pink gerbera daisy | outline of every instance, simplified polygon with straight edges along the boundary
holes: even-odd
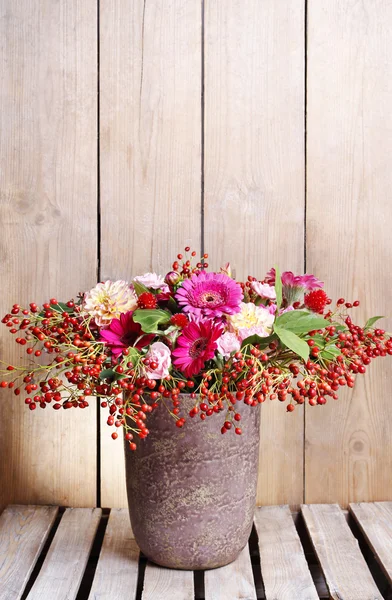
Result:
[[[192,275],[189,279],[186,279],[178,289],[176,295],[176,299],[185,312],[191,313],[196,316],[219,317],[226,314],[234,314],[240,311],[240,304],[243,297],[241,286],[225,274],[221,273],[208,273],[203,271],[202,273]]]
[[[111,346],[112,356],[117,357],[127,348],[133,346],[140,350],[151,342],[154,337],[154,334],[143,334],[140,324],[134,322],[132,316],[134,311],[128,311],[128,312],[121,314],[119,319],[112,319],[109,327],[100,331],[101,339],[103,341],[109,346]]]
[[[192,321],[182,330],[182,334],[177,338],[177,347],[172,353],[174,357],[173,363],[189,378],[199,373],[207,360],[213,358],[217,345],[217,341],[221,335],[223,328],[221,324],[216,324],[211,321],[200,321],[197,323]]]

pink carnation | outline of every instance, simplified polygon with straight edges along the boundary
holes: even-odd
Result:
[[[252,282],[251,286],[256,293],[262,298],[270,299],[272,300],[276,300],[276,294],[275,287],[271,285],[267,284],[262,284],[261,282],[255,281],[253,282]]]
[[[229,332],[225,332],[217,341],[217,350],[224,358],[228,358],[231,354],[233,352],[240,350],[241,344],[238,338],[235,333]]]
[[[150,363],[156,363],[157,365],[155,369],[153,369],[149,366],[145,366],[145,375],[150,379],[162,379],[169,375],[169,369],[171,365],[171,354],[170,350],[164,343],[160,342],[154,342],[150,347],[145,357],[150,360]]]
[[[203,271],[202,273],[192,275],[191,278],[185,280],[178,289],[175,297],[180,306],[182,306],[184,312],[192,313],[196,316],[217,317],[235,314],[240,311],[240,305],[243,295],[241,286],[225,274],[221,273],[208,273]]]

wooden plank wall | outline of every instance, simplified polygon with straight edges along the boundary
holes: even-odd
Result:
[[[272,264],[298,272],[314,272],[327,281],[330,294],[363,300],[357,315],[388,314],[390,286],[388,272],[392,252],[388,237],[392,221],[389,196],[392,174],[388,163],[392,148],[392,61],[389,50],[392,37],[392,8],[385,1],[269,0],[97,0],[26,3],[21,0],[3,0],[0,6],[0,219],[0,271],[4,285],[0,300],[0,313],[17,299],[43,301],[52,294],[70,296],[93,285],[97,279],[125,278],[151,269],[164,273],[176,253],[188,244],[210,252],[212,267],[230,259],[239,279],[251,274],[261,277]],[[287,415],[280,404],[263,405],[258,502],[264,504],[361,501],[390,499],[392,456],[389,387],[392,365],[386,360],[371,367],[369,377],[336,403]],[[121,441],[112,442],[103,417],[97,421],[95,403],[86,412],[31,414],[19,400],[2,395],[0,402],[0,462],[0,502],[49,503],[79,506],[124,506],[126,502]],[[9,354],[9,335],[1,331],[1,354]]]

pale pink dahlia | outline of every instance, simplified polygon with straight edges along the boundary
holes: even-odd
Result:
[[[173,364],[188,377],[196,376],[202,369],[206,361],[213,358],[217,347],[217,339],[221,336],[223,328],[221,324],[214,324],[213,321],[207,320],[198,322],[191,322],[182,330],[182,334],[177,338],[177,347],[172,353],[174,358]]]
[[[137,296],[132,286],[127,282],[121,280],[113,282],[108,280],[102,283],[98,283],[95,287],[85,294],[83,300],[83,309],[92,316],[100,327],[109,325],[114,318],[119,318],[121,314],[131,311],[137,308]]]
[[[177,301],[182,307],[184,312],[192,313],[196,316],[215,317],[219,317],[226,314],[231,315],[240,311],[240,305],[243,295],[241,286],[225,274],[221,273],[214,273],[200,272],[202,273],[192,275],[191,278],[185,280],[178,289],[175,297]]]

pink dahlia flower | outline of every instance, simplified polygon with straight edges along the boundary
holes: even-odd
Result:
[[[151,342],[154,337],[154,334],[143,334],[140,324],[134,322],[132,316],[134,311],[130,311],[120,315],[119,319],[112,319],[109,327],[100,331],[101,340],[111,347],[112,353],[114,357],[117,357],[123,353],[124,349],[133,346],[140,350]]]
[[[192,275],[191,278],[185,280],[178,289],[175,297],[182,307],[184,312],[192,313],[196,316],[212,317],[219,317],[227,314],[231,315],[240,311],[240,305],[243,295],[241,286],[225,274],[221,273],[208,273],[203,271],[201,273]]]
[[[182,333],[177,340],[177,347],[172,353],[174,358],[173,364],[181,370],[187,377],[191,377],[199,373],[207,360],[212,359],[217,348],[217,341],[222,333],[222,325],[215,324],[211,321],[190,322],[182,331]]]

